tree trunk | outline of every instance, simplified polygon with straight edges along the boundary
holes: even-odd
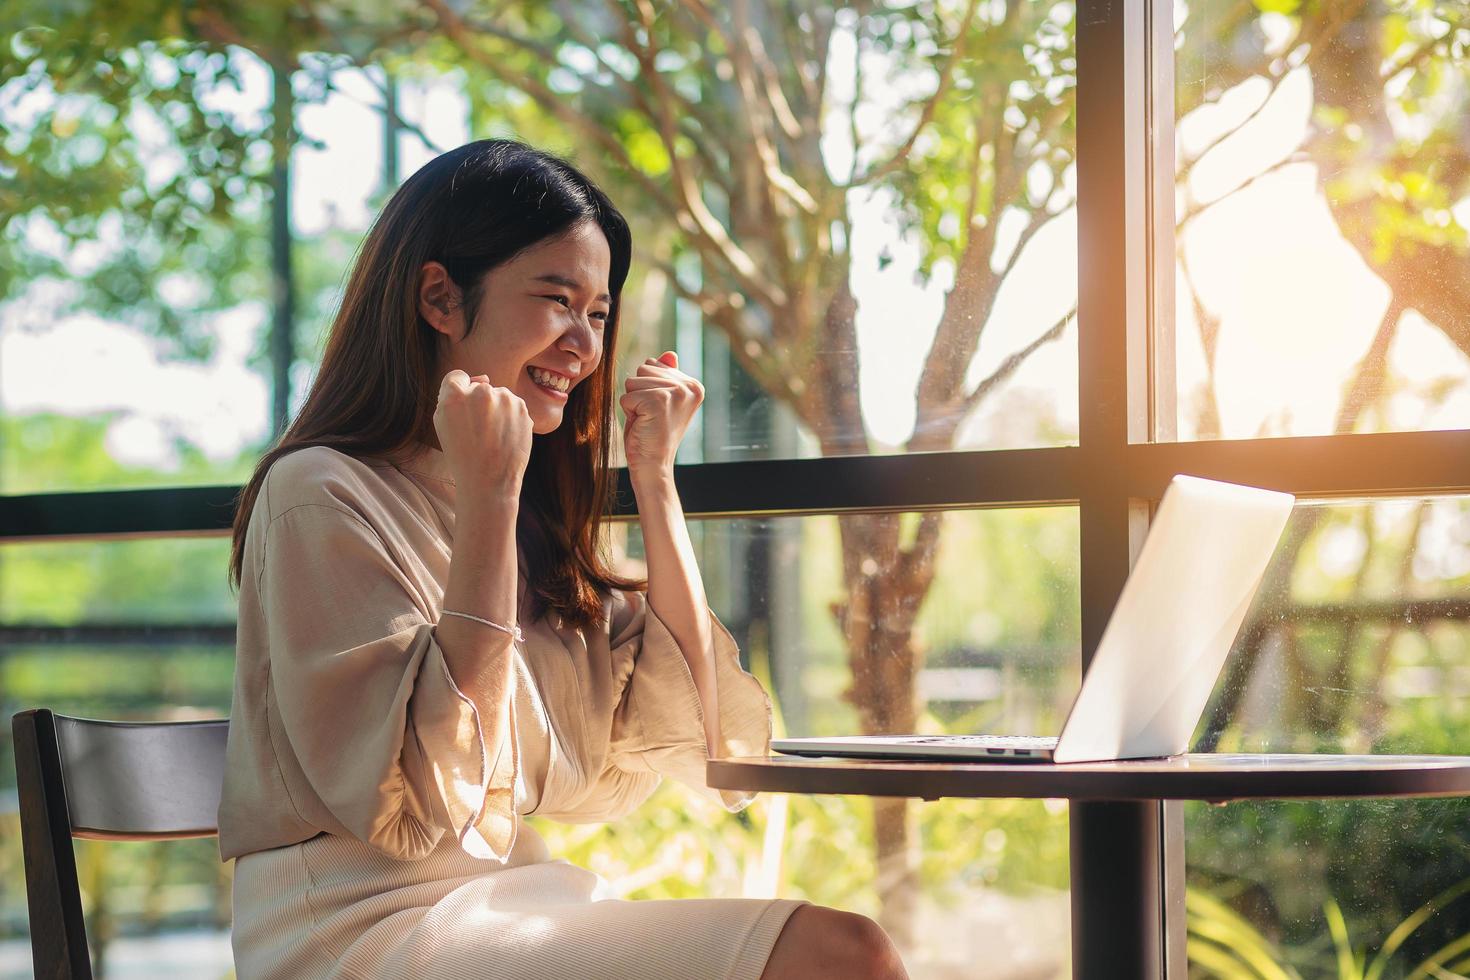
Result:
[[[914,732],[917,718],[915,681],[921,658],[912,641],[913,620],[932,579],[932,553],[937,549],[937,525],[932,518],[909,552],[899,550],[900,514],[872,513],[839,516],[845,598],[831,608],[845,639],[852,681],[842,697],[856,709],[862,734]],[[813,383],[803,416],[820,439],[824,456],[866,451],[866,439],[858,399],[858,355],[855,334],[856,307],[844,268],[832,276],[836,285],[822,317],[820,350],[826,352],[813,366]],[[914,815],[907,799],[875,798],[872,805],[880,912],[876,918],[900,948],[911,948],[914,936],[914,916],[919,887]]]
[[[847,641],[852,680],[843,698],[855,707],[863,734],[913,733],[917,716],[915,681],[920,658],[912,642],[912,616],[903,615],[901,595],[909,591],[901,578],[898,546],[899,514],[858,514],[839,517],[847,598],[834,609]],[[878,890],[881,906],[878,921],[902,949],[912,946],[914,913],[919,886],[911,809],[907,798],[874,798],[873,807]]]

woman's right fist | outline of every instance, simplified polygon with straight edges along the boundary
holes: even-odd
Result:
[[[433,421],[443,451],[458,488],[484,494],[500,493],[518,497],[532,442],[533,424],[524,401],[509,389],[492,385],[486,375],[469,376],[464,370],[455,369],[448,372],[442,380]]]

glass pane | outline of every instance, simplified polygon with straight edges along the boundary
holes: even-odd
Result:
[[[215,484],[241,481],[268,432],[270,403],[264,335],[269,318],[268,157],[262,158],[263,96],[269,94],[268,77],[258,61],[240,50],[207,58],[184,45],[140,45],[100,48],[67,38],[64,29],[6,35],[5,43],[18,59],[0,89],[0,126],[7,134],[4,170],[18,207],[5,213],[0,303],[0,491],[8,494],[173,484]],[[132,39],[148,28],[141,22],[119,31]],[[244,92],[231,89],[230,74],[240,78]]]
[[[111,719],[216,718],[229,716],[233,681],[236,602],[227,585],[228,538],[13,544],[0,548],[0,715],[8,719],[17,711],[43,705],[64,714]],[[109,975],[225,977],[230,969],[230,866],[221,863],[215,839],[172,842],[112,844],[77,840],[75,849],[89,936]],[[0,977],[29,977],[31,959],[10,724],[0,730]]]
[[[890,728],[926,732],[1056,733],[1078,684],[1078,528],[1075,508],[1045,509],[695,522],[694,527],[710,602],[739,639],[748,664],[774,694],[777,734],[849,733],[864,730],[875,709],[888,709]],[[864,798],[766,795],[742,814],[728,814],[670,785],[630,818],[601,827],[539,823],[555,854],[598,871],[633,898],[791,894],[877,916],[894,931],[916,976],[935,975],[982,955],[1037,976],[1068,976],[1067,818],[1060,801],[873,802]],[[7,714],[36,704],[92,718],[222,717],[230,710],[234,600],[225,582],[229,540],[218,538],[10,545],[0,550],[1,684]],[[205,975],[228,967],[229,879],[213,841],[121,847],[78,843],[79,862],[90,881],[89,923],[114,935],[105,954],[116,967]],[[27,963],[26,922],[8,726],[1,735],[0,787],[12,802],[0,814],[0,972]],[[844,538],[872,548],[871,568],[858,561],[862,592],[885,611],[856,672],[837,617],[852,596],[842,579]],[[855,675],[870,685],[893,660],[912,653],[916,666],[894,693],[846,695]],[[637,524],[616,525],[615,547],[630,572],[640,567]],[[901,554],[930,555],[933,582],[900,574]],[[905,848],[875,845],[875,818],[887,827],[908,825]],[[972,944],[999,931],[1010,937],[1003,953]],[[906,894],[914,899],[918,921],[893,912]],[[877,868],[892,868],[895,853],[907,871],[891,879]],[[912,713],[896,710],[906,691],[912,692]]]
[[[186,45],[152,43],[145,22],[119,32],[140,41],[115,56],[128,72],[48,48],[48,34],[16,40],[17,69],[0,90],[0,115],[22,211],[7,217],[0,299],[1,492],[240,482],[271,435],[275,396],[298,408],[359,239],[389,190],[428,158],[478,135],[514,135],[573,158],[602,182],[634,223],[638,252],[629,289],[625,361],[672,345],[713,393],[685,461],[1070,444],[1076,442],[1075,33],[1071,1],[1018,5],[912,5],[860,13],[840,6],[760,5],[742,22],[728,5],[670,8],[650,34],[632,8],[585,2],[542,11],[513,30],[444,32],[420,59],[391,62],[395,112],[389,113],[384,68],[356,69],[378,28],[392,38],[400,25],[355,24],[351,37],[327,33],[293,76],[297,141],[290,156],[294,348],[284,392],[274,392],[271,218],[272,74],[244,45],[207,55]]]
[[[19,196],[35,204],[11,217],[0,249],[22,275],[0,278],[0,492],[14,494],[69,490],[242,483],[272,435],[276,372],[273,336],[270,147],[272,75],[259,58],[239,47],[206,59],[186,47],[130,49],[118,59],[151,75],[155,89],[113,90],[92,80],[113,69],[67,54],[70,74],[51,77],[41,49],[22,44],[30,70],[0,87],[0,118],[20,162]],[[466,140],[466,107],[461,89],[441,80],[407,78],[394,83],[402,126],[390,131],[382,119],[384,73],[341,66],[338,60],[310,53],[292,79],[299,139],[290,155],[292,346],[285,396],[290,412],[299,409],[361,237],[392,186],[433,154],[425,149],[437,139],[452,147]],[[171,124],[187,106],[210,118],[206,133]],[[47,167],[71,178],[84,192],[48,182]],[[105,148],[114,171],[95,158]]]
[[[933,733],[1057,734],[1079,681],[1078,521],[1075,507],[916,514],[697,521],[692,524],[710,603],[737,639],[752,671],[774,694],[776,735],[849,734],[878,730]],[[763,794],[741,815],[730,815],[674,786],[665,786],[630,819],[602,829],[536,823],[556,854],[600,871],[635,898],[791,895],[871,915],[890,930],[914,978],[965,975],[980,961],[997,976],[1070,977],[1067,808],[1064,801],[944,800],[928,803],[834,796]],[[865,594],[881,612],[870,640],[850,648],[838,618],[853,616],[854,598]],[[916,541],[933,543],[932,585],[905,576],[902,554]],[[620,525],[616,548],[626,571],[643,574],[637,525]],[[875,820],[895,836],[878,845]],[[849,563],[859,576],[855,586],[842,577]],[[894,686],[880,693],[876,681],[885,675]],[[914,668],[891,670],[912,655]]]
[[[1298,505],[1201,725],[1196,751],[1470,754],[1470,708],[1464,694],[1470,675],[1470,606],[1463,600],[1470,581],[1470,498]],[[1270,803],[1186,809],[1192,958],[1209,976],[1225,976],[1249,951],[1310,976],[1327,975],[1340,956],[1355,951],[1386,957],[1386,977],[1460,975],[1470,939],[1470,803],[1457,800]],[[1454,940],[1462,950],[1436,962],[1444,973],[1415,969]],[[1411,930],[1413,914],[1432,901],[1444,906]],[[1389,939],[1402,924],[1409,935],[1395,953]]]
[[[645,287],[667,291],[681,353],[698,355],[709,391],[700,443],[685,445],[687,462],[1075,444],[1077,428],[1074,4],[1066,1],[1023,4],[881,5],[862,14],[843,6],[755,5],[750,30],[761,42],[751,53],[729,50],[739,8],[714,5],[714,28],[671,14],[661,41],[675,88],[699,96],[682,121],[681,165],[698,180],[719,230],[688,230],[669,238],[666,218],[653,206],[645,255],[653,268]],[[590,104],[598,62],[585,45],[563,42],[558,78]],[[653,202],[616,156],[605,167],[623,202],[645,213]],[[666,189],[668,160],[649,124],[634,114],[647,169]],[[772,86],[752,99],[741,88],[758,75]],[[755,275],[738,272],[738,256],[749,256]],[[977,13],[960,35],[967,8]]]
[[[1464,3],[1411,0],[1239,3],[1229,0],[1179,0],[1176,70],[1177,158],[1176,351],[1179,439],[1207,439],[1470,427],[1470,296],[1463,287],[1470,261],[1470,133],[1462,124],[1470,104],[1466,54],[1470,31]]]

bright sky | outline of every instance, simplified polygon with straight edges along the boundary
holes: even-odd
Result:
[[[1182,240],[1204,306],[1223,321],[1216,371],[1223,436],[1330,432],[1343,384],[1368,345],[1389,297],[1386,289],[1336,232],[1309,163],[1296,163],[1265,176],[1200,216]],[[264,379],[243,367],[244,357],[270,315],[261,305],[247,304],[216,319],[220,350],[209,365],[162,363],[148,340],[129,328],[83,316],[49,318],[45,289],[0,309],[0,399],[9,413],[125,411],[109,435],[109,450],[129,463],[171,467],[167,437],[180,433],[219,459],[266,432],[270,396]],[[862,408],[871,433],[882,443],[900,444],[913,429],[915,385],[953,274],[941,267],[927,287],[917,282],[918,248],[896,229],[883,193],[854,195],[853,281],[859,304]],[[332,224],[362,230],[371,218],[365,202],[381,180],[381,124],[375,88],[354,73],[339,73],[340,94],[300,110],[299,128],[326,148],[297,147],[293,157],[293,224],[298,235],[309,236]],[[974,383],[1050,325],[1076,301],[1076,213],[1068,210],[1039,234],[1004,287],[968,378]],[[1470,362],[1432,326],[1410,313],[1391,350],[1391,366],[1402,387],[1390,402],[1390,428],[1470,426]],[[1077,414],[1076,326],[1036,354],[965,427],[964,445],[1028,445],[1034,412],[1048,414],[1075,437]],[[1298,70],[1256,119],[1203,160],[1192,177],[1191,194],[1212,201],[1285,158],[1302,139],[1312,98],[1310,77]],[[450,80],[430,85],[403,84],[400,110],[445,148],[466,142],[465,102]],[[1244,120],[1266,98],[1267,83],[1256,78],[1178,122],[1179,140],[1195,150]],[[1182,438],[1193,435],[1189,404],[1206,375],[1192,310],[1182,301],[1177,332]],[[217,95],[218,107],[238,113],[260,113],[270,100],[265,71],[241,56],[244,92]],[[416,138],[404,133],[400,145],[401,176],[406,176],[432,156]],[[852,152],[834,127],[823,148],[833,172],[845,173]],[[22,120],[29,108],[0,91],[0,114]],[[875,105],[862,118],[868,131],[892,122],[892,114]],[[1436,384],[1449,392],[1437,407],[1424,393]],[[160,155],[150,180],[167,174],[173,165]],[[1470,227],[1470,202],[1462,202],[1455,216]],[[877,257],[886,250],[893,261],[880,272]],[[834,62],[853,57],[839,45]],[[72,383],[56,369],[69,364]],[[89,261],[84,249],[72,261]]]

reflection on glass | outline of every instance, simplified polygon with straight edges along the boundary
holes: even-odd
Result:
[[[1236,751],[1470,754],[1470,714],[1465,696],[1469,679],[1470,498],[1440,498],[1297,506],[1200,728],[1196,751]],[[1464,953],[1470,949],[1470,804],[1457,800],[1257,804],[1187,809],[1188,857],[1195,965],[1228,977],[1225,935],[1306,976],[1323,975],[1344,948],[1385,954],[1385,977],[1407,977],[1448,943],[1459,941],[1461,951],[1437,961],[1447,976],[1465,972]],[[1395,954],[1388,938],[1418,910],[1437,902]]]
[[[1176,5],[1177,235],[1175,332],[1179,439],[1203,439],[1454,428],[1470,425],[1470,295],[1462,288],[1470,255],[1470,137],[1463,125],[1470,97],[1464,70],[1467,24],[1464,3],[1409,1],[1238,4],[1230,0],[1182,0]]]

